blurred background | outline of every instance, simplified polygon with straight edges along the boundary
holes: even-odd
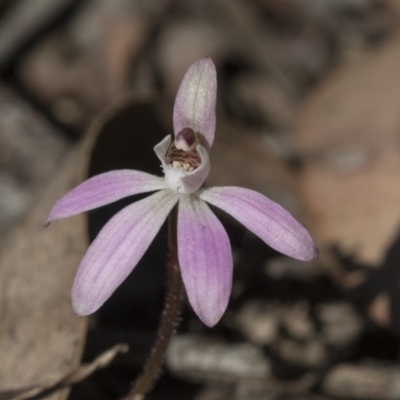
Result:
[[[290,210],[311,232],[320,250],[320,259],[306,264],[279,255],[223,213],[216,211],[230,235],[235,260],[234,285],[228,310],[216,328],[205,328],[186,303],[179,328],[168,353],[163,375],[147,398],[157,400],[249,400],[400,399],[400,141],[400,0],[0,0],[0,400],[33,399],[109,400],[123,397],[139,372],[153,343],[162,309],[167,254],[165,230],[161,232],[137,268],[100,311],[88,319],[76,317],[71,310],[69,294],[76,268],[88,243],[111,216],[132,199],[42,229],[49,210],[56,199],[85,177],[115,168],[134,168],[161,175],[161,170],[151,148],[172,130],[172,108],[177,88],[188,66],[199,57],[210,56],[216,65],[218,77],[217,134],[211,157],[212,169],[207,185],[236,185],[258,190]],[[105,360],[92,362],[105,351]]]

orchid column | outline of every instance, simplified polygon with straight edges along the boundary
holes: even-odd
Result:
[[[168,302],[179,299],[180,273],[191,306],[204,324],[211,327],[217,323],[225,312],[231,291],[233,266],[230,243],[226,231],[206,203],[211,204],[227,212],[274,249],[294,258],[306,261],[314,259],[318,254],[313,241],[306,229],[294,219],[288,211],[259,193],[239,187],[224,187],[204,188],[204,182],[210,171],[210,161],[209,154],[214,140],[215,128],[215,110],[217,86],[215,67],[211,59],[205,58],[197,61],[189,67],[180,86],[175,102],[173,120],[175,137],[168,136],[153,148],[161,162],[164,174],[163,178],[133,170],[121,170],[108,172],[89,179],[61,198],[51,210],[48,221],[71,216],[109,203],[134,194],[158,191],[148,197],[128,206],[113,217],[100,232],[89,248],[79,267],[72,290],[72,303],[77,315],[87,315],[96,311],[111,295],[136,266],[171,211],[170,221],[171,283],[167,297],[167,302],[161,326],[169,319],[169,333],[159,333],[169,341],[177,317],[169,314],[173,308],[177,313],[178,305],[171,307]],[[163,351],[156,347],[152,355],[157,354],[157,368],[150,374],[152,379],[157,373],[166,345],[165,339],[162,345]],[[135,394],[143,393],[148,389],[147,382],[139,392],[136,388]]]

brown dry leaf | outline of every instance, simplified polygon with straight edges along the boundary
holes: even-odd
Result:
[[[377,266],[381,264],[399,229],[400,217],[400,155],[399,140],[400,118],[400,82],[399,78],[400,50],[400,36],[397,35],[361,60],[342,67],[311,95],[301,113],[294,145],[304,161],[304,168],[301,178],[301,183],[305,201],[309,209],[314,232],[320,243],[328,247],[336,245],[345,254],[354,254],[356,261],[369,265]]]
[[[44,382],[64,374],[72,369],[79,363],[86,330],[86,319],[77,317],[73,312],[70,303],[70,291],[76,268],[87,246],[86,231],[83,215],[59,223],[55,222],[45,230],[44,225],[49,211],[55,200],[77,183],[76,177],[77,151],[73,151],[59,170],[54,180],[39,197],[37,202],[26,218],[4,244],[0,267],[0,391],[17,390]],[[46,398],[57,400],[65,399],[67,392],[63,391]]]

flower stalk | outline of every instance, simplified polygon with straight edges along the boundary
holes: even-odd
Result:
[[[143,400],[145,395],[152,387],[155,381],[160,374],[163,363],[165,359],[165,354],[171,339],[180,321],[180,313],[182,308],[183,290],[183,284],[178,260],[177,241],[177,207],[174,207],[168,218],[168,237],[169,259],[167,273],[167,286],[163,311],[159,328],[157,334],[157,339],[145,364],[142,373],[137,379],[127,396],[121,400]]]

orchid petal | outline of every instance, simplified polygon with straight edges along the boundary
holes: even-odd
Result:
[[[89,248],[80,265],[76,275],[72,291],[72,301],[74,309],[78,315],[87,315],[96,311],[111,295],[135,267],[153,240],[171,210],[178,200],[179,196],[168,190],[163,190],[125,208],[113,217],[100,232]]]
[[[197,133],[202,134],[209,147],[211,147],[214,139],[216,119],[215,110],[217,90],[216,70],[214,64],[210,58],[203,58],[193,63],[187,71],[182,81],[176,97],[173,116],[174,133],[177,134],[184,128],[191,128]]]
[[[317,254],[317,250],[313,241],[307,230],[287,211],[283,207],[262,195],[254,191],[237,187],[215,187],[204,190],[199,197],[204,200],[230,214],[274,249],[284,254],[303,261],[308,261],[316,258]]]
[[[214,326],[220,319],[227,307],[232,285],[232,272],[233,264],[230,244],[228,236],[221,223],[211,211],[206,203],[194,196],[187,196],[183,195],[180,199],[178,217],[178,254],[183,280],[190,303],[198,316],[207,326]]]
[[[172,140],[171,135],[167,135],[163,140],[156,145],[154,147],[154,151],[161,162],[164,170],[167,165],[166,156],[167,152]]]
[[[204,183],[209,174],[211,168],[210,163],[209,155],[206,149],[202,145],[198,145],[196,149],[200,156],[201,162],[200,166],[195,170],[187,173],[181,177],[181,181],[182,185],[181,193],[185,193],[189,194],[193,193],[199,189]]]
[[[50,212],[47,223],[60,218],[69,217],[113,202],[125,197],[136,194],[163,189],[167,187],[163,178],[157,177],[144,172],[132,170],[118,170],[107,172],[93,177],[85,181],[73,189],[60,199],[56,203]]]

